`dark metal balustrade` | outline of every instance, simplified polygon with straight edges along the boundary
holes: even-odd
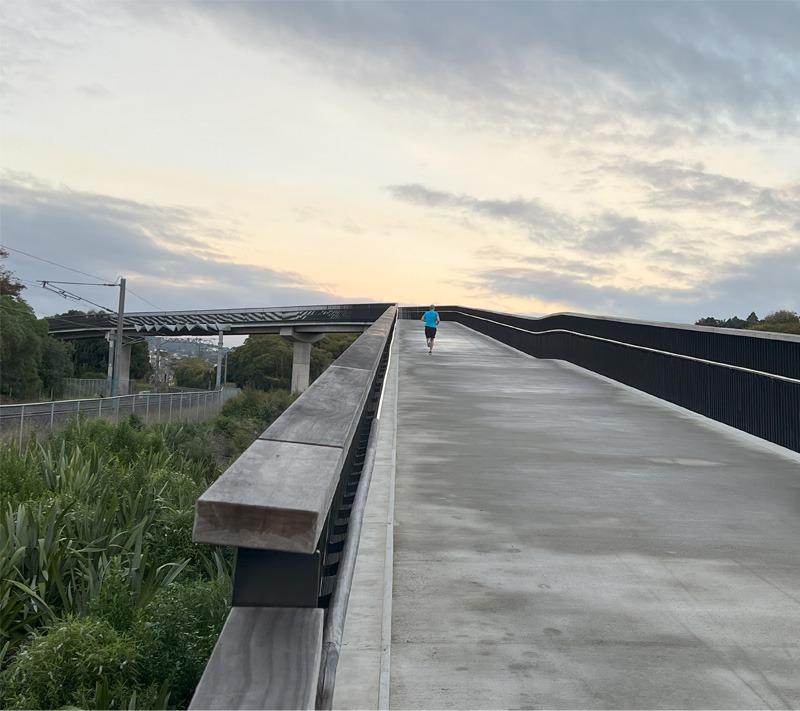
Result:
[[[713,419],[793,450],[800,451],[800,337],[785,334],[656,323],[569,314],[558,314],[538,319],[456,306],[443,306],[436,308],[443,320],[455,321],[535,357],[565,360]],[[420,318],[426,309],[422,307],[401,308],[401,318]]]

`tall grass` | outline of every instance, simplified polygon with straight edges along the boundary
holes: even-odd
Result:
[[[55,708],[69,705],[84,708],[186,708],[230,606],[232,550],[192,543],[191,535],[196,499],[233,459],[292,401],[289,395],[248,393],[228,402],[222,416],[212,423],[145,426],[135,417],[116,426],[103,420],[73,420],[65,428],[33,442],[21,456],[13,443],[0,444],[0,636],[0,708]]]

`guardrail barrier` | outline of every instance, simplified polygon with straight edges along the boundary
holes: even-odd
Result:
[[[800,336],[765,332],[653,323],[569,314],[558,314],[538,319],[457,306],[444,306],[436,308],[442,319],[455,321],[535,357],[564,360],[792,450],[800,452]],[[420,318],[426,307],[406,307],[401,309],[400,318]]]

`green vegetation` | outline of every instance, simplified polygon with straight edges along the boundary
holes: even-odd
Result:
[[[33,310],[21,296],[25,286],[20,282],[5,267],[0,267],[0,372],[0,398],[11,398],[22,399],[35,396],[43,390],[56,396],[61,394],[63,378],[72,376],[73,369],[71,360],[72,346],[49,337],[46,322],[37,319]],[[0,260],[8,257],[8,252],[0,246]]]
[[[242,388],[249,387],[265,391],[290,388],[293,354],[293,345],[281,336],[265,335],[254,335],[248,337],[242,346],[236,348],[229,353],[227,379]],[[312,382],[337,358],[353,343],[359,334],[328,334],[311,347],[310,379]]]
[[[82,378],[105,378],[108,372],[109,358],[109,345],[104,337],[79,339],[70,342],[73,348],[72,360],[75,377]],[[131,342],[130,368],[129,373],[132,380],[145,378],[150,375],[151,371],[148,346],[145,340]],[[55,315],[64,317],[97,313],[93,311],[86,312],[78,310],[71,310],[65,313]]]
[[[202,389],[206,390],[211,388],[215,385],[216,371],[215,367],[202,358],[186,358],[175,365],[173,371],[175,382],[178,386],[183,387]]]
[[[0,381],[0,396],[21,400],[34,397],[43,391],[57,396],[61,394],[63,378],[72,376],[73,369],[71,359],[72,345],[57,341],[49,336],[46,322],[37,319],[31,307],[22,299],[3,292],[0,296],[0,367],[2,374]]]
[[[0,443],[0,493],[3,507],[0,518],[0,708],[186,708],[230,608],[232,549],[193,544],[191,536],[196,498],[294,399],[288,393],[247,391],[225,403],[221,417],[206,423],[144,427],[135,415],[116,426],[103,420],[74,420],[64,428],[32,442],[21,456],[14,442]]]
[[[769,314],[763,319],[758,319],[754,311],[745,319],[741,319],[735,316],[728,319],[722,320],[712,317],[706,317],[696,321],[694,325],[754,330],[795,334],[800,334],[800,317],[796,312],[785,310],[780,310]]]

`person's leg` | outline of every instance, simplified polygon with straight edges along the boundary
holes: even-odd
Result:
[[[434,333],[429,340],[429,354],[431,354],[434,346],[435,340],[435,335]]]

